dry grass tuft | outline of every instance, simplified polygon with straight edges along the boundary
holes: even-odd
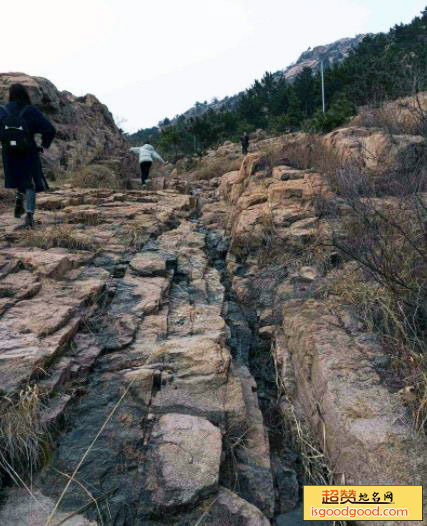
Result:
[[[235,424],[228,427],[223,434],[223,447],[225,454],[226,461],[223,463],[226,467],[226,477],[231,485],[231,489],[235,490],[239,485],[237,464],[238,464],[237,452],[238,450],[246,447],[247,436],[251,428]]]
[[[272,169],[273,167],[285,164],[285,159],[283,147],[282,143],[274,142],[265,142],[261,143],[257,152],[260,152],[265,160],[267,167],[268,168]]]
[[[341,158],[338,152],[326,147],[322,141],[321,136],[312,134],[298,134],[298,137],[291,138],[284,147],[283,151],[286,163],[294,168],[302,170],[307,170],[312,169],[329,176],[329,182],[333,190],[336,190],[335,177],[338,171],[353,167],[358,164],[354,161],[350,162]]]
[[[0,400],[0,470],[4,472],[15,482],[20,482],[20,476],[26,477],[39,467],[42,460],[42,455],[49,443],[49,436],[46,423],[40,418],[45,407],[42,396],[37,387],[29,385],[15,396],[9,398],[5,396]]]
[[[21,241],[21,245],[40,248],[46,250],[52,248],[64,248],[72,250],[81,250],[94,251],[98,248],[96,243],[87,237],[77,233],[68,225],[61,224],[43,229],[35,229],[26,231]]]
[[[294,406],[287,396],[287,387],[283,379],[280,374],[280,366],[275,360],[276,380],[277,389],[281,396],[281,402],[279,405],[279,409],[292,450],[296,452],[301,460],[303,475],[303,484],[324,485],[345,484],[345,480],[337,481],[332,465],[330,461],[325,453],[326,449],[325,445],[326,431],[324,427],[323,432],[323,443],[316,439],[307,422],[303,418],[299,416]],[[346,521],[334,521],[334,526],[346,526]],[[272,354],[275,359],[276,355],[273,350]]]
[[[122,242],[126,247],[136,251],[140,251],[148,240],[150,236],[146,225],[136,224],[129,224],[124,226],[122,233]]]

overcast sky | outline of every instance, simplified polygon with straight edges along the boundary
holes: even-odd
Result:
[[[234,94],[246,88],[266,71],[275,71],[290,65],[305,49],[362,33],[384,31],[396,23],[408,22],[426,6],[426,0],[117,0],[22,0],[4,2],[1,11],[3,21],[0,34],[0,72],[19,71],[48,78],[60,89],[79,95],[91,92],[106,104],[124,129],[131,131],[157,124],[159,120],[181,113],[197,102]]]

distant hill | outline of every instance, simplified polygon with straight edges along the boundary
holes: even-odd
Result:
[[[297,76],[305,67],[309,67],[315,72],[320,71],[320,63],[323,59],[325,69],[344,60],[349,54],[363,39],[367,35],[361,34],[353,38],[343,38],[332,43],[308,49],[300,55],[296,62],[283,69],[273,73],[273,77],[277,79],[283,77],[289,81],[293,81]],[[215,100],[210,103],[198,103],[182,114],[186,118],[199,116],[211,109],[215,111],[222,109],[233,110],[244,92],[241,92],[235,95],[226,97],[220,100]],[[180,116],[170,120],[173,125]]]

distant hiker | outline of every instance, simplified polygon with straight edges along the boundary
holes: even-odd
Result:
[[[48,148],[54,139],[56,131],[54,127],[40,111],[32,105],[28,91],[22,84],[16,83],[9,86],[9,103],[5,106],[0,106],[0,140],[2,148],[2,156],[5,178],[5,187],[17,189],[14,215],[18,219],[26,211],[25,226],[33,227],[36,202],[36,192],[41,192],[48,189],[48,185],[43,173],[39,153]],[[42,140],[42,147],[37,146],[34,138],[35,134],[41,134]]]
[[[249,136],[247,132],[246,132],[241,136],[240,141],[242,149],[242,154],[245,155],[248,153],[249,141]]]
[[[166,163],[159,154],[155,150],[153,146],[147,141],[142,147],[133,147],[128,150],[139,155],[139,159],[141,178],[141,182],[144,186],[149,180],[149,174],[153,161],[159,161],[164,164]]]

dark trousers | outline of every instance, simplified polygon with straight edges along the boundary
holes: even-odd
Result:
[[[242,154],[245,155],[249,152],[248,151],[249,144],[242,143]]]
[[[144,184],[149,176],[149,174],[152,164],[153,163],[149,161],[145,161],[140,163],[141,181],[142,184]]]

